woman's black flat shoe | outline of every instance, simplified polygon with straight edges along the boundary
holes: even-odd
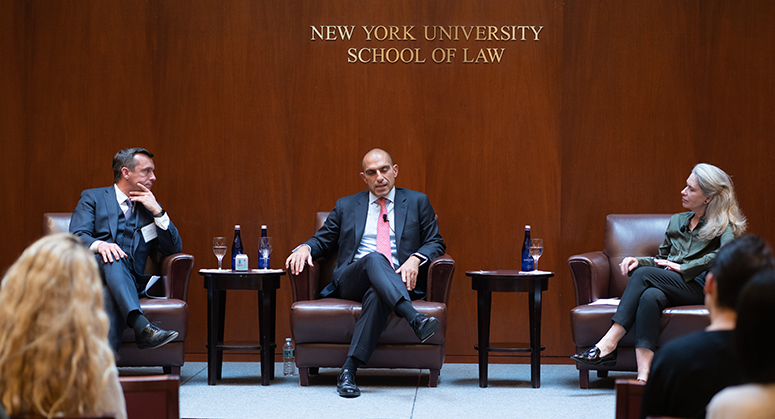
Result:
[[[618,348],[606,356],[601,357],[600,354],[601,353],[600,349],[594,346],[587,351],[577,354],[572,355],[571,358],[576,361],[585,364],[595,366],[611,366],[615,365],[618,353]]]

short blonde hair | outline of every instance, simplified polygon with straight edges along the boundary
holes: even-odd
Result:
[[[109,322],[104,309],[102,281],[93,255],[89,253],[78,238],[71,234],[64,233],[43,237],[28,247],[8,271],[0,286],[0,402],[10,415],[42,416],[51,418],[57,415],[91,413],[106,387],[111,370],[115,368],[115,359],[107,341]]]
[[[739,237],[745,233],[747,226],[747,221],[739,207],[731,178],[723,171],[717,167],[706,163],[698,163],[692,171],[704,196],[713,198],[708,205],[705,212],[706,223],[699,231],[699,236],[704,239],[710,240],[721,235],[730,224],[735,237]]]

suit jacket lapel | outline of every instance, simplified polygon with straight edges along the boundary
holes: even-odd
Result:
[[[135,203],[134,208],[133,226],[134,233],[133,233],[131,253],[133,258],[136,272],[140,274],[144,274],[145,258],[139,259],[134,258],[138,253],[138,249],[146,242],[142,232],[142,227],[154,222],[153,221],[152,216],[148,210],[141,204]]]
[[[367,192],[358,197],[354,210],[355,224],[355,234],[356,234],[353,251],[350,260],[352,260],[356,254],[360,245],[365,229],[366,220],[368,212],[369,193]]]
[[[120,208],[118,204],[114,186],[110,186],[105,189],[105,195],[106,195],[104,203],[108,215],[110,236],[114,239],[114,243],[117,239],[118,220],[120,215]]]
[[[400,189],[396,188],[394,208],[395,235],[396,245],[396,250],[400,249],[400,242],[407,215],[407,203],[403,193]]]
[[[135,206],[134,211],[135,213],[133,218],[134,226],[133,224],[134,231],[132,243],[132,254],[135,254],[138,247],[140,243],[140,239],[144,241],[141,228],[147,224],[145,217],[145,211],[143,211],[144,207],[140,204]]]

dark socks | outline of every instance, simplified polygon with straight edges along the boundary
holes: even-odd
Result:
[[[354,373],[356,372],[358,367],[361,363],[361,361],[353,356],[348,356],[342,368],[342,369],[346,369],[350,370]]]
[[[139,335],[143,328],[151,322],[140,312],[141,311],[136,310],[131,312],[127,316],[127,325],[133,329],[135,333],[135,335]]]
[[[411,302],[403,298],[399,303],[396,304],[395,309],[396,313],[410,322],[419,314],[414,308]]]

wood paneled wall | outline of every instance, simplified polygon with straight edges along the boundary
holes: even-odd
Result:
[[[649,0],[641,2],[510,0],[438,2],[399,1],[197,0],[64,1],[14,0],[0,3],[0,133],[5,157],[0,173],[5,216],[1,219],[0,269],[5,270],[29,243],[39,236],[42,213],[73,210],[82,189],[110,185],[112,154],[124,147],[143,146],[155,153],[158,180],[153,190],[183,235],[184,251],[196,257],[195,269],[213,267],[212,236],[233,234],[233,224],[241,224],[246,250],[255,266],[260,224],[267,224],[275,242],[272,265],[279,268],[290,250],[313,233],[314,212],[331,210],[337,198],[363,189],[359,160],[372,146],[387,148],[401,168],[397,185],[427,192],[440,218],[441,232],[457,265],[452,294],[447,352],[450,360],[475,361],[476,299],[465,270],[516,268],[523,226],[528,223],[547,246],[540,267],[557,272],[544,299],[544,354],[562,362],[572,351],[568,313],[575,299],[566,259],[574,253],[600,249],[606,213],[681,212],[679,192],[694,163],[714,163],[733,175],[741,204],[750,221],[750,230],[775,243],[772,188],[767,168],[773,152],[771,133],[775,131],[775,25],[775,3],[764,1]],[[421,38],[423,25],[543,26],[539,41],[428,41]],[[527,341],[526,295],[497,295],[494,300],[492,340]],[[206,306],[201,277],[193,273],[189,297],[191,319],[187,350],[192,360],[205,359]],[[227,338],[257,338],[256,295],[232,293],[227,312]],[[347,48],[422,48],[427,63],[348,63]],[[416,40],[365,41],[362,25],[413,25]],[[312,41],[312,25],[354,25],[352,40]],[[285,283],[278,294],[278,340],[289,334],[290,287]],[[505,48],[500,63],[464,63],[463,47],[470,60],[479,48]],[[434,64],[429,54],[434,47],[458,49],[453,63]],[[502,362],[526,362],[526,358],[504,358]]]

